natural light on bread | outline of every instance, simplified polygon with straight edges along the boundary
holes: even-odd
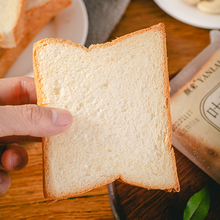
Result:
[[[76,194],[82,193],[111,182],[119,178],[126,183],[150,189],[160,189],[170,191],[179,191],[179,187],[174,154],[171,144],[171,127],[170,104],[165,33],[164,25],[160,24],[147,29],[141,30],[122,37],[110,43],[92,46],[88,49],[73,42],[59,39],[45,39],[35,43],[33,61],[38,100],[39,105],[68,109],[73,114],[73,124],[69,130],[61,134],[43,139],[44,165],[44,192],[46,197],[52,200],[56,200],[70,197]]]

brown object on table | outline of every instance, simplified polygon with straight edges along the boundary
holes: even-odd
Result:
[[[59,201],[48,206],[43,196],[42,173],[42,153],[41,144],[25,145],[30,156],[28,166],[20,171],[10,173],[12,178],[12,185],[7,194],[0,196],[0,219],[75,219],[114,219],[109,202],[107,187],[102,187],[85,194],[75,197],[72,199]],[[116,27],[109,40],[111,40],[134,31],[148,27],[163,22],[165,23],[167,37],[168,63],[170,76],[173,76],[187,64],[209,44],[209,30],[202,29],[185,24],[171,17],[164,12],[151,0],[133,0],[128,7],[122,19]],[[184,201],[180,196],[180,204],[176,203],[171,211],[176,212],[176,209],[181,209],[181,213],[185,207],[186,200],[198,190],[195,185],[190,183],[193,181],[197,184],[203,177],[208,178],[203,172],[192,163],[186,163],[187,159],[180,153],[176,149],[177,167],[181,166],[182,172],[178,167],[178,172],[180,179],[180,195],[186,194]],[[177,195],[179,194],[171,194],[161,191],[149,191],[156,202],[158,193],[163,193],[167,196]],[[219,196],[219,186],[212,182],[212,190]],[[164,207],[159,207],[161,212],[162,219],[168,219],[162,209]],[[211,198],[211,206],[210,211],[215,210],[219,211],[219,207],[212,206],[212,196]],[[191,170],[194,170],[195,176],[187,176]],[[173,201],[164,196],[164,200],[168,203]],[[150,212],[146,219],[154,219]],[[220,215],[216,216],[214,214],[212,219],[217,219]],[[183,185],[184,182],[189,184],[188,187]],[[205,185],[205,181],[199,184]],[[130,187],[128,184],[124,187]],[[142,199],[139,195],[137,198]],[[127,191],[128,195],[131,192]]]

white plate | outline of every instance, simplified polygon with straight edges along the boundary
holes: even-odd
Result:
[[[204,13],[198,10],[195,6],[191,6],[183,2],[183,0],[154,0],[157,5],[168,14],[178,20],[188,24],[194,26],[207,29],[219,29],[220,27],[220,15],[215,15]]]
[[[72,5],[58,13],[54,19],[44,27],[41,32],[37,35],[25,49],[4,77],[6,78],[10,77],[25,76],[23,75],[33,77],[32,54],[33,45],[35,42],[44,38],[61,38],[67,40],[71,40],[79,44],[84,45],[87,38],[88,30],[88,17],[86,9],[83,0],[72,0]]]

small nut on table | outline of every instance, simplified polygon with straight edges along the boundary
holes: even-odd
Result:
[[[213,14],[220,14],[220,0],[214,0],[212,1],[202,1],[197,4],[198,9],[202,11],[203,12]]]
[[[182,0],[186,3],[192,5],[196,5],[200,0]]]

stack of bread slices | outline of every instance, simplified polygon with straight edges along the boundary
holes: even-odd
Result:
[[[0,78],[4,76],[8,70],[12,65],[25,48],[31,41],[50,20],[60,11],[71,4],[71,0],[9,0],[11,1],[0,0],[0,67]]]

